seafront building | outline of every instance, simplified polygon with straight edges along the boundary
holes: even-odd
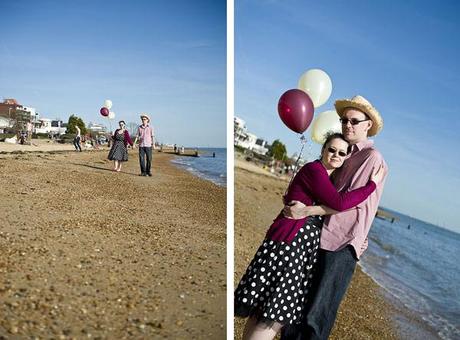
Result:
[[[234,119],[234,145],[253,151],[255,153],[262,155],[266,155],[270,149],[268,149],[269,145],[268,142],[261,138],[258,138],[256,135],[249,132],[246,126],[246,122],[242,119],[235,116]]]

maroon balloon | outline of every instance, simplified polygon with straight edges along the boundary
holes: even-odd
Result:
[[[297,89],[292,89],[287,91],[280,97],[278,105],[278,112],[281,119],[287,127],[298,133],[303,133],[308,127],[313,119],[314,107],[313,103],[308,94],[301,90]]]
[[[109,111],[106,107],[102,107],[100,110],[101,115],[105,117],[107,117],[109,115]]]

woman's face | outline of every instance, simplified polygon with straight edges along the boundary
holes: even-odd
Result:
[[[324,164],[328,167],[333,168],[338,168],[342,165],[347,154],[347,149],[350,144],[339,138],[337,138],[330,141],[325,147],[322,153],[322,160]]]
[[[122,128],[126,125],[122,122],[119,123],[120,128]]]

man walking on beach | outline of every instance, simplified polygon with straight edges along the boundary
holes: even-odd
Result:
[[[152,154],[152,150],[154,147],[154,133],[153,128],[150,124],[150,118],[147,114],[143,113],[140,116],[142,124],[138,127],[134,143],[134,146],[139,138],[139,159],[141,172],[140,176],[152,176],[151,170]]]
[[[366,184],[374,170],[383,167],[385,172],[384,179],[378,184],[374,193],[366,200],[355,208],[340,213],[324,206],[306,206],[299,202],[291,206],[285,206],[284,215],[297,219],[307,216],[316,215],[327,215],[322,228],[317,266],[307,304],[307,315],[300,328],[288,326],[283,329],[281,340],[305,339],[324,340],[328,338],[334,324],[339,306],[353,275],[358,260],[367,247],[367,236],[378,208],[388,170],[382,155],[375,148],[372,141],[367,138],[377,135],[383,127],[383,121],[378,111],[363,96],[356,96],[351,99],[337,100],[334,105],[341,121],[343,134],[351,146],[351,152],[341,169],[336,170],[333,180],[337,189],[341,191],[350,191]]]

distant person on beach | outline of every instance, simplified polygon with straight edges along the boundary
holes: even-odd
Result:
[[[304,317],[307,294],[310,287],[319,246],[320,234],[323,218],[318,216],[304,217],[297,219],[285,217],[282,210],[270,227],[265,238],[237,287],[234,299],[235,315],[241,317],[249,317],[244,330],[243,339],[273,339],[284,325],[299,324]],[[383,170],[377,167],[374,172],[361,187],[349,192],[338,192],[329,177],[337,168],[341,167],[350,150],[350,146],[342,134],[334,133],[328,136],[322,148],[320,158],[303,166],[293,179],[284,198],[285,204],[298,201],[307,206],[315,204],[326,204],[339,211],[349,209],[361,203],[373,193],[383,176]]]
[[[112,136],[112,145],[108,155],[108,159],[114,161],[114,166],[113,171],[120,172],[122,167],[122,162],[128,161],[128,154],[127,147],[129,143],[133,147],[133,143],[130,137],[129,133],[126,129],[126,125],[124,121],[119,121],[119,128],[115,130]]]
[[[74,146],[76,150],[77,151],[81,152],[82,151],[80,141],[81,143],[81,131],[79,127],[77,126],[75,126],[77,131],[77,133],[73,141]]]
[[[320,339],[327,339],[335,322],[337,311],[353,275],[358,260],[367,248],[368,242],[368,233],[378,208],[388,170],[387,166],[382,156],[368,137],[377,135],[383,127],[383,121],[378,111],[363,96],[356,96],[350,99],[336,100],[335,107],[341,121],[343,134],[351,146],[351,154],[345,161],[343,167],[334,173],[333,180],[336,188],[342,192],[351,192],[367,183],[374,170],[382,167],[384,172],[383,180],[378,183],[375,191],[363,202],[354,208],[340,213],[333,207],[326,203],[315,206],[308,206],[297,200],[285,206],[284,211],[286,217],[298,219],[310,216],[326,215],[321,232],[317,269],[314,273],[313,285],[306,301],[307,312],[300,325],[290,325],[283,328],[281,340]]]
[[[152,176],[151,168],[152,158],[152,150],[154,147],[154,131],[153,126],[150,125],[150,116],[144,113],[140,115],[142,123],[138,128],[134,144],[134,146],[139,138],[139,160],[141,173],[140,176]]]

